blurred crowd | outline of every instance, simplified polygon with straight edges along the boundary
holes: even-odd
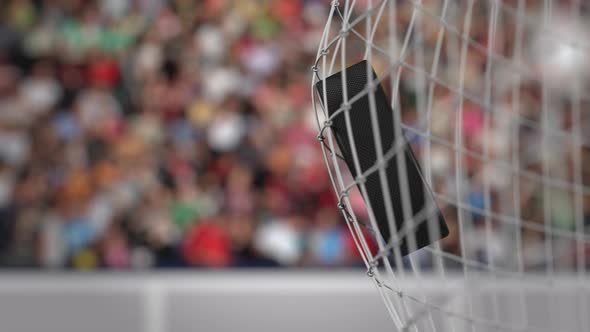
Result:
[[[0,266],[70,267],[75,269],[204,266],[292,266],[357,265],[359,261],[354,244],[338,213],[310,116],[309,75],[329,6],[321,1],[64,0],[60,1],[10,0],[0,4]]]
[[[153,267],[318,266],[354,266],[363,264],[337,206],[336,199],[324,164],[310,102],[310,70],[328,14],[329,0],[271,0],[9,0],[0,2],[0,266],[90,269],[137,269]],[[435,145],[432,156],[434,190],[453,193],[453,150]],[[486,205],[481,174],[485,163],[469,158],[466,171],[472,178],[467,200],[476,211],[500,209]],[[438,117],[433,119],[433,134],[452,140],[452,93],[436,90]],[[468,103],[463,121],[466,139],[476,151],[482,139],[482,110]],[[574,196],[571,191],[552,199],[557,203],[555,224],[570,231],[575,227]],[[488,139],[495,142],[494,158],[510,160],[509,127],[498,117]],[[542,223],[543,216],[526,214],[539,209],[538,184],[524,185],[522,197],[523,218]],[[491,168],[490,175],[494,202],[499,201],[511,179],[508,172]],[[442,244],[449,251],[460,254],[456,217],[451,206],[444,209],[453,234]],[[468,77],[481,85],[485,69],[485,56],[474,56],[469,63]],[[495,219],[492,246],[498,256],[506,256],[506,235]],[[543,232],[524,232],[522,236],[532,243],[531,263],[542,252]],[[474,212],[468,221],[474,225],[473,246],[476,251],[487,235],[478,235],[483,226],[483,215]],[[537,141],[542,132],[523,129],[521,144]],[[524,87],[523,98],[538,99],[539,86]],[[487,21],[473,20],[484,43]],[[538,161],[524,166],[537,175],[542,173]],[[400,26],[410,18],[410,12],[401,11]],[[572,172],[564,172],[565,182],[573,183]],[[590,201],[583,212],[590,215]],[[416,98],[406,89],[407,99]]]

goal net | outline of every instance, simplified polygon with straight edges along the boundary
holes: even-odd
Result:
[[[312,70],[312,98],[318,125],[318,136],[340,208],[360,253],[397,330],[406,331],[590,331],[590,283],[586,277],[590,262],[590,96],[590,30],[587,25],[590,6],[583,0],[556,1],[546,0],[333,0]],[[438,290],[434,293],[403,287],[409,279]]]

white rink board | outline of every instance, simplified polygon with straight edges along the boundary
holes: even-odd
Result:
[[[210,272],[171,272],[148,274],[119,273],[89,274],[43,273],[0,273],[0,319],[3,331],[92,332],[116,331],[131,332],[257,331],[396,331],[374,286],[362,270],[321,272],[317,271],[280,271],[268,270],[242,271]],[[590,326],[590,312],[581,315],[575,311],[590,307],[590,281],[581,282],[572,277],[558,277],[552,285],[533,278],[527,285],[506,282],[493,284],[484,282],[473,286],[482,291],[483,295],[472,293],[474,304],[474,316],[490,319],[490,293],[496,292],[503,324],[515,326],[522,320],[522,288],[526,288],[526,314],[529,324],[540,331],[581,331],[580,326]],[[420,283],[410,279],[399,285],[404,292],[417,296],[427,294],[430,303],[444,304],[449,311],[468,314],[461,296],[464,285],[451,277],[445,281],[427,277]],[[450,330],[448,317],[434,309],[431,316],[440,331]],[[454,331],[470,330],[467,324],[455,318]],[[477,327],[475,331],[491,331],[499,329]],[[451,301],[445,292],[455,295]]]

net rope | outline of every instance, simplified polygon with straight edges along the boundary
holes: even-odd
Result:
[[[554,13],[566,13],[571,21],[580,21],[590,10],[581,0],[572,0],[565,6],[542,0],[537,7],[524,0],[507,1],[497,0],[345,0],[332,2],[312,71],[312,101],[319,130],[318,137],[338,204],[358,250],[396,328],[400,331],[551,331],[555,326],[537,326],[529,317],[526,283],[551,288],[557,284],[556,275],[562,271],[576,274],[579,292],[575,298],[577,326],[581,332],[590,328],[587,318],[589,286],[587,276],[590,235],[586,219],[590,197],[590,182],[585,179],[584,165],[590,142],[584,126],[590,101],[583,70],[579,70],[557,89],[552,82],[554,74],[546,63],[535,64],[528,49],[538,39],[586,56],[590,53],[587,41],[559,30],[554,21]],[[415,228],[426,223],[431,234],[440,234],[439,226],[431,212],[439,207],[429,204],[418,214],[412,215],[406,173],[404,148],[407,142],[420,142],[414,146],[423,169],[423,179],[431,188],[438,204],[445,212],[452,211],[454,249],[444,239],[416,252]],[[369,101],[373,142],[377,151],[375,164],[363,172],[360,166],[350,119],[351,105],[365,96]],[[351,196],[367,197],[366,178],[378,173],[391,237],[384,241],[374,216],[370,199],[365,200],[362,217]],[[394,115],[395,145],[382,147],[374,93],[379,84],[386,85]],[[403,212],[403,228],[397,229],[384,170],[389,163],[397,163]],[[342,161],[332,128],[337,116],[345,120],[356,177],[352,177]],[[506,319],[502,313],[502,292],[484,285],[493,285],[508,279],[519,282],[517,289],[516,319]],[[367,61],[368,84],[359,93],[348,95],[345,68],[363,59]],[[403,279],[412,278],[422,282],[426,274],[439,277],[446,295],[443,299],[419,290],[409,292],[403,289]],[[337,72],[342,72],[342,106],[328,116],[325,78]],[[573,224],[565,227],[555,221],[554,205],[563,201],[562,195],[567,196]],[[466,115],[472,116],[478,111],[481,142],[475,145],[467,139]],[[451,166],[448,175],[433,166],[433,153],[443,151]],[[554,160],[546,156],[557,148],[562,157],[572,163],[567,171],[560,171]],[[500,121],[508,122],[502,129],[507,147],[499,153],[494,145]],[[447,109],[448,131],[437,129],[441,104]],[[528,114],[531,91],[538,91],[538,114]],[[477,295],[490,294],[486,313],[477,308]],[[473,58],[481,61],[480,79],[473,83]],[[467,201],[476,185],[482,196],[480,205]],[[538,140],[533,153],[521,147],[531,142],[526,133]],[[546,293],[547,311],[550,316],[559,314]],[[405,239],[412,254],[401,257],[400,245]],[[401,91],[410,90],[415,102],[410,107]],[[498,240],[508,249],[501,255],[495,254]],[[568,112],[555,110],[558,103],[567,104]],[[315,92],[315,84],[320,81],[323,99]],[[494,173],[502,174],[504,183],[495,183]],[[556,116],[562,116],[569,125],[555,123]],[[540,195],[540,204],[529,203],[535,194]],[[453,180],[451,184],[440,185],[441,177]],[[569,260],[563,258],[564,247],[571,251]],[[373,77],[371,66],[375,67],[378,76]],[[473,163],[481,164],[474,174]],[[378,248],[372,251],[372,241]]]

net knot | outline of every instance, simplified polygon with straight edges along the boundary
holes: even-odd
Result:
[[[346,191],[342,191],[338,199],[338,203],[337,205],[339,209],[344,210],[345,210],[346,207],[344,203],[344,198],[348,196],[348,192]]]
[[[366,181],[366,176],[365,176],[361,174],[362,175],[357,176],[355,180],[356,183],[360,185],[360,184],[364,184]]]
[[[333,121],[331,120],[326,120],[324,123],[324,127],[331,127],[333,125]]]
[[[375,274],[374,275],[374,271],[373,267],[369,267],[367,270],[367,273],[366,273],[368,277],[373,278]],[[376,279],[377,284],[380,286],[381,286],[380,281]]]
[[[321,53],[320,51],[320,56],[327,56],[329,53],[330,52],[326,49],[322,49]]]
[[[351,108],[351,104],[347,102],[343,102],[345,103],[342,103],[341,107],[343,111],[349,111]]]
[[[334,7],[338,7],[340,5],[338,0],[333,0],[335,1],[332,1],[331,5]]]
[[[377,260],[373,260],[369,262],[369,269],[373,270],[377,268],[378,268],[379,264],[379,261]]]
[[[311,67],[312,72],[317,73],[318,71],[318,67],[315,65]]]
[[[347,38],[349,34],[349,30],[344,28],[339,32],[338,36],[341,38]]]
[[[318,141],[323,142],[324,142],[325,138],[322,134],[318,134],[317,137]]]

